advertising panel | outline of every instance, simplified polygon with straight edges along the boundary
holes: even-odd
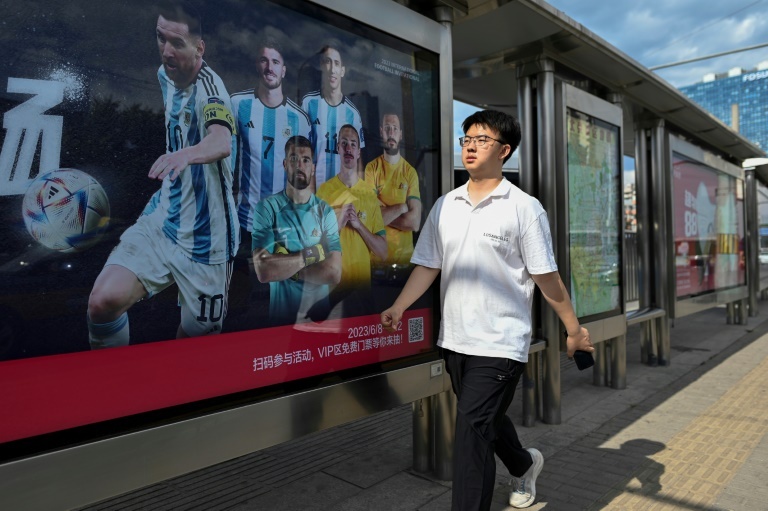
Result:
[[[695,296],[709,292],[746,284],[744,237],[745,233],[743,191],[743,181],[679,154],[673,152],[673,229],[676,278],[676,298]]]
[[[582,321],[611,316],[621,312],[622,303],[621,260],[622,227],[621,220],[622,195],[621,190],[621,157],[619,127],[573,109],[566,108],[568,175],[568,220],[570,267],[570,291],[576,313]]]
[[[758,214],[759,236],[759,279],[768,281],[768,187],[757,181],[757,200]]]
[[[410,257],[423,217],[437,196],[439,159],[438,55],[315,5],[301,1],[141,2],[6,2],[0,80],[3,127],[0,137],[0,386],[14,391],[0,393],[0,443],[410,356],[431,350],[434,297],[428,294],[415,304],[394,333],[381,330],[378,314],[395,299],[410,271]]]

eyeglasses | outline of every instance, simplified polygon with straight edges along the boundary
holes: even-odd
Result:
[[[495,141],[503,144],[507,144],[501,140],[495,139],[486,135],[474,136],[476,137],[469,136],[459,137],[459,143],[461,147],[467,147],[471,144],[474,139],[477,148],[484,147],[491,141]]]

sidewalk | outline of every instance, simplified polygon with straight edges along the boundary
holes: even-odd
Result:
[[[763,510],[768,502],[768,404],[768,305],[760,304],[764,312],[743,325],[726,325],[724,308],[717,308],[678,320],[672,330],[672,357],[670,367],[647,367],[639,363],[639,327],[631,327],[628,337],[627,389],[619,391],[592,385],[592,371],[578,372],[572,361],[562,360],[562,424],[555,426],[538,423],[532,428],[521,427],[521,398],[518,394],[509,411],[524,445],[537,447],[545,456],[545,466],[537,482],[537,500],[530,509],[551,511],[612,509]],[[84,508],[88,510],[232,510],[236,511],[351,510],[450,510],[450,483],[411,471],[411,408],[405,406],[229,461]],[[493,511],[505,510],[509,489],[507,471],[499,462]]]

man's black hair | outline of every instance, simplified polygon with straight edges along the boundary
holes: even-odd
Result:
[[[184,0],[164,0],[157,3],[158,14],[169,21],[186,24],[190,35],[194,36],[201,39],[203,35],[201,17],[197,8],[189,2]]]
[[[260,40],[257,46],[257,51],[260,51],[266,48],[272,49],[278,52],[284,60],[284,55],[283,47],[280,41],[276,37],[272,36],[266,36]]]
[[[519,123],[515,117],[500,111],[492,110],[483,110],[474,113],[465,119],[462,125],[462,129],[465,134],[473,125],[481,126],[496,131],[503,143],[510,145],[511,149],[510,153],[502,160],[506,162],[517,148],[521,139],[521,131]]]
[[[313,153],[313,148],[311,143],[305,136],[297,135],[290,138],[286,141],[285,148],[285,153],[288,154],[289,152],[289,147],[293,146],[299,148],[306,148],[310,149],[310,152]]]
[[[327,50],[332,49],[339,53],[340,60],[342,65],[344,65],[344,59],[342,55],[342,49],[343,47],[340,41],[335,39],[330,40],[326,41],[319,51],[317,55],[322,56]]]
[[[339,128],[338,133],[340,134],[343,129],[348,128],[354,131],[357,137],[358,141],[358,146],[360,143],[360,135],[358,131],[353,125],[349,124],[345,124]]]

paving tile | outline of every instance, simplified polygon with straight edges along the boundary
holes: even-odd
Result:
[[[368,488],[410,468],[413,462],[412,451],[405,449],[394,449],[390,447],[382,447],[358,454],[323,470],[326,473],[362,488]]]
[[[353,496],[335,503],[332,509],[338,511],[413,511],[421,507],[449,490],[444,486],[425,479],[416,477],[408,473],[402,472]]]
[[[293,482],[276,490],[271,491],[232,508],[235,511],[263,511],[267,510],[282,511],[305,511],[335,509],[338,503],[361,492],[360,488],[322,472],[316,472],[304,478]]]

